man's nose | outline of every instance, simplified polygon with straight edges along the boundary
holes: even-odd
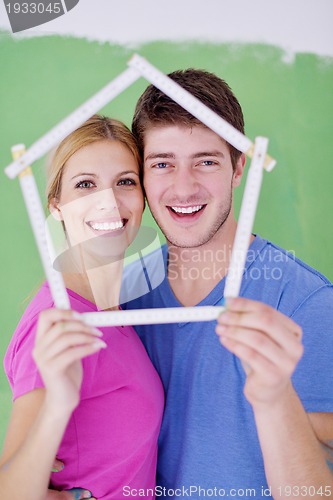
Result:
[[[173,182],[172,189],[174,196],[175,194],[180,201],[186,201],[189,197],[198,193],[199,189],[199,185],[194,172],[189,168],[177,168],[173,176]]]

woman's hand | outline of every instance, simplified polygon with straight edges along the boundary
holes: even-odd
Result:
[[[82,364],[81,359],[95,353],[107,345],[100,339],[102,332],[84,323],[80,318],[79,314],[69,310],[50,309],[40,313],[38,324],[35,347],[33,353],[33,357],[39,369],[46,388],[46,402],[56,412],[60,414],[72,412],[79,402],[81,385],[83,376]]]

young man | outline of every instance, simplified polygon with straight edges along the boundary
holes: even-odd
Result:
[[[332,478],[327,462],[333,442],[333,373],[331,359],[333,348],[333,288],[327,279],[285,251],[258,236],[252,236],[241,291],[242,298],[227,302],[228,312],[221,315],[215,332],[216,322],[140,326],[136,328],[163,382],[166,394],[166,407],[160,436],[157,481],[166,497],[230,496],[260,498],[271,494],[276,498],[299,497],[329,497],[333,495]],[[166,237],[167,245],[163,248],[166,277],[159,287],[127,304],[128,308],[174,307],[200,305],[218,305],[223,299],[224,286],[237,224],[233,213],[233,189],[241,183],[246,158],[155,87],[150,85],[138,101],[133,122],[133,130],[141,148],[144,161],[144,185],[149,206],[154,218]],[[197,70],[176,71],[168,75],[243,133],[244,126],[241,107],[227,84],[213,74]],[[154,269],[154,253],[146,261],[147,268]],[[131,271],[131,284],[136,281]]]
[[[331,359],[333,350],[333,288],[327,279],[285,251],[257,236],[252,236],[241,291],[242,298],[228,302],[228,311],[220,316],[218,326],[213,322],[140,326],[136,328],[164,384],[166,403],[160,439],[157,478],[157,497],[168,498],[234,497],[323,498],[333,496],[332,477],[326,462],[330,460],[329,450],[333,445],[333,372]],[[237,224],[233,212],[233,189],[240,184],[245,164],[245,157],[154,87],[149,86],[138,102],[133,122],[133,130],[139,142],[144,160],[144,186],[151,213],[167,238],[167,245],[163,247],[165,278],[159,286],[127,304],[127,308],[177,307],[199,305],[219,305],[223,299],[224,286]],[[244,126],[241,107],[226,83],[214,75],[196,70],[177,71],[170,76],[243,133]],[[159,274],[160,253],[156,252],[145,258],[147,275]],[[142,270],[131,267],[127,287],[135,286],[142,278]],[[144,498],[145,492],[134,491],[131,495]]]

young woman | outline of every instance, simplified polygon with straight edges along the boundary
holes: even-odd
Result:
[[[62,490],[85,486],[100,500],[120,499],[141,488],[154,491],[157,441],[163,408],[163,393],[161,383],[133,327],[108,327],[97,330],[83,324],[78,313],[118,308],[123,257],[126,249],[133,239],[140,224],[144,203],[140,180],[140,159],[130,131],[120,122],[95,115],[65,139],[55,152],[48,175],[48,204],[52,215],[64,225],[67,247],[59,260],[73,311],[48,310],[54,306],[47,282],[43,285],[26,310],[14,334],[5,357],[5,369],[13,391],[13,409],[4,447],[0,471],[1,493],[6,498],[45,499],[52,463],[56,453],[65,464],[65,469],[50,476],[53,489]]]

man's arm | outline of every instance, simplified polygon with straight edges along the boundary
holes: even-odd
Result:
[[[328,466],[328,461],[323,448],[317,438],[309,417],[305,412],[301,403],[294,390],[291,386],[282,399],[270,408],[254,410],[256,423],[264,461],[267,480],[272,488],[272,494],[276,499],[297,498],[303,497],[308,498],[333,498],[333,477]]]
[[[316,436],[323,450],[327,465],[333,474],[333,413],[310,413],[309,416],[310,421],[313,428]],[[333,491],[332,494],[333,497]]]
[[[244,392],[253,409],[259,439],[263,455],[267,480],[272,489],[272,497],[283,499],[302,497],[320,498],[333,496],[333,477],[327,464],[323,450],[317,435],[323,435],[323,418],[318,415],[314,418],[307,415],[291,383],[291,376],[303,353],[301,340],[302,332],[299,326],[289,318],[265,304],[238,297],[227,302],[227,312],[220,316],[216,330],[223,345],[242,360],[247,376]],[[325,435],[327,440],[328,436],[326,427]]]

